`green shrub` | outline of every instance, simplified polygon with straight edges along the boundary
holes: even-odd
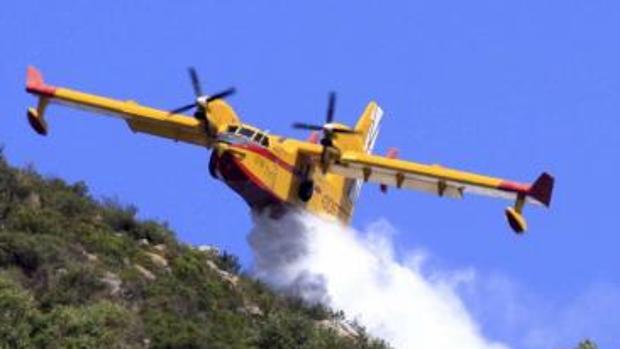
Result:
[[[32,345],[30,337],[33,328],[32,324],[37,313],[32,297],[15,284],[0,275],[0,341],[2,347],[19,348],[30,348]]]
[[[172,313],[158,310],[147,310],[144,316],[146,336],[148,337],[152,348],[179,349],[190,349],[211,348],[206,333],[206,327],[200,325],[201,322],[191,318],[177,315]]]
[[[51,312],[42,316],[39,322],[39,327],[33,338],[33,342],[41,348],[112,348],[137,347],[140,342],[140,338],[143,336],[139,327],[136,322],[135,315],[119,305],[105,301],[101,301],[92,305],[75,307],[71,306],[62,306],[54,308]]]
[[[205,327],[207,334],[207,339],[209,344],[209,348],[219,348],[223,349],[230,348],[256,348],[253,344],[256,340],[257,332],[249,318],[240,312],[227,309],[218,311],[212,313],[208,323]]]
[[[577,349],[596,349],[598,348],[597,344],[592,341],[588,339],[585,340],[579,343]]]
[[[128,232],[135,228],[137,224],[136,220],[137,208],[133,206],[124,206],[114,199],[104,199],[102,204],[103,214],[103,222],[117,232]]]
[[[54,207],[55,209],[66,217],[72,219],[86,219],[93,216],[96,210],[96,207],[87,195],[87,189],[85,185],[81,185],[79,183],[64,190],[55,192],[53,196],[43,198],[50,201],[44,203],[44,205],[48,205]]]
[[[216,263],[219,268],[233,274],[239,274],[241,267],[238,257],[225,251],[219,253],[216,259]]]
[[[60,264],[72,255],[65,241],[58,237],[48,235],[36,236],[24,233],[0,232],[0,267],[14,265],[18,266],[27,274],[32,275],[43,264],[50,266]]]
[[[102,204],[103,214],[103,222],[110,227],[116,232],[120,232],[127,235],[135,240],[146,239],[153,244],[172,243],[173,234],[166,225],[152,220],[140,221],[135,217],[138,211],[134,206],[128,205],[123,205],[112,199],[105,199]]]
[[[41,210],[28,208],[24,206],[15,206],[6,220],[6,228],[11,230],[25,232],[32,234],[45,234],[62,235],[65,230],[63,226],[65,219],[59,212],[42,208]]]
[[[305,348],[310,340],[312,335],[313,328],[308,320],[296,314],[282,313],[271,313],[268,317],[260,329],[258,338],[255,344],[258,348],[267,349]]]
[[[152,220],[146,220],[148,221],[141,222],[134,224],[132,228],[128,232],[133,239],[137,240],[144,239],[148,240],[152,244],[160,244],[169,243],[173,235],[171,231],[164,225]]]
[[[62,269],[57,271],[48,277],[49,280],[44,289],[40,290],[41,295],[38,297],[43,308],[51,308],[58,305],[83,305],[96,298],[101,294],[108,291],[106,285],[101,280],[94,268],[88,265],[80,265],[76,264],[68,267],[68,269]]]
[[[206,260],[198,251],[188,250],[186,252],[173,259],[172,264],[172,269],[177,277],[186,282],[197,282],[205,278],[208,274],[209,270],[206,264]]]
[[[124,235],[117,235],[105,227],[101,228],[97,228],[86,226],[78,232],[79,240],[88,253],[95,254],[102,259],[105,264],[115,269],[121,268],[126,263],[130,262],[139,251],[139,248],[134,241]]]

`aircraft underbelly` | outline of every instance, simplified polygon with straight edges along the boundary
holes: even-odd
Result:
[[[216,160],[217,169],[223,181],[246,201],[251,208],[258,209],[262,209],[267,206],[280,205],[284,203],[272,192],[268,186],[264,183],[247,167],[242,162],[229,152],[226,152]]]
[[[331,184],[324,180],[315,178],[317,180],[315,194],[310,202],[304,202],[296,198],[281,197],[278,193],[273,182],[277,176],[274,172],[266,169],[264,165],[260,165],[259,159],[255,158],[253,153],[244,153],[244,156],[236,156],[234,152],[225,152],[220,156],[215,155],[214,164],[217,174],[217,178],[221,180],[243,198],[252,209],[261,211],[269,206],[272,217],[277,218],[292,208],[299,208],[321,216],[331,216],[346,223],[350,217],[350,211],[341,206],[339,202],[328,193],[332,191]],[[287,181],[284,176],[278,180]]]

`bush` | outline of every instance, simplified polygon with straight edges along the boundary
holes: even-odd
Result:
[[[577,349],[597,349],[598,347],[595,343],[588,339],[585,340],[579,343]]]
[[[32,341],[41,348],[121,348],[133,346],[138,346],[143,335],[136,323],[135,315],[118,305],[106,301],[102,301],[89,306],[63,306],[54,308],[51,312],[41,317],[38,330]]]
[[[126,234],[135,240],[146,239],[153,244],[159,244],[172,242],[173,233],[169,230],[167,226],[152,220],[148,220],[141,222],[137,220],[136,215],[138,211],[134,206],[128,205],[123,205],[112,199],[105,199],[102,204],[103,212],[103,222],[110,227],[116,232]]]
[[[83,305],[96,298],[101,293],[107,290],[107,286],[101,281],[96,272],[90,265],[73,265],[66,269],[61,269],[62,272],[56,271],[55,275],[50,276],[48,283],[43,289],[39,291],[40,294],[39,299],[43,308],[51,308],[58,305]]]
[[[141,222],[134,225],[132,229],[128,231],[128,232],[134,240],[146,239],[152,244],[160,244],[169,243],[173,235],[172,233],[166,226],[159,223],[151,220],[146,220],[148,221]]]
[[[15,284],[0,275],[0,343],[3,343],[1,347],[20,348],[30,348],[32,344],[30,338],[33,328],[32,324],[36,315],[36,309],[33,303],[32,297]]]
[[[259,336],[256,343],[257,348],[268,349],[306,348],[312,334],[313,328],[308,320],[296,314],[278,313],[272,313],[265,322],[259,332]]]
[[[45,234],[62,235],[65,231],[63,224],[65,220],[63,216],[57,212],[48,209],[38,210],[28,208],[24,206],[15,206],[6,220],[6,229],[17,231],[26,232],[32,234]]]
[[[43,197],[49,201],[43,203],[55,208],[66,217],[73,219],[86,219],[93,216],[96,209],[96,207],[87,195],[87,188],[79,183],[64,190],[55,192],[52,197]]]
[[[215,261],[218,268],[226,271],[233,274],[239,274],[241,267],[238,257],[223,250],[217,257]]]
[[[12,205],[14,201],[14,189],[16,186],[16,181],[14,171],[8,167],[8,165],[6,162],[2,153],[2,149],[0,147],[0,223],[5,220],[8,215]]]
[[[78,232],[79,240],[83,245],[84,249],[90,253],[96,254],[103,260],[105,264],[117,269],[122,267],[134,258],[139,251],[139,249],[135,242],[123,235],[117,235],[105,227],[97,229],[90,226],[85,226]]]
[[[0,267],[13,265],[18,266],[28,275],[32,275],[44,263],[49,266],[61,263],[65,258],[69,258],[71,254],[68,249],[66,243],[58,237],[46,235],[42,236],[35,236],[23,233],[18,233],[4,232],[0,234]]]
[[[181,349],[190,349],[211,348],[206,333],[206,328],[200,325],[201,322],[187,317],[183,317],[167,312],[156,310],[148,310],[144,316],[146,334],[149,339],[152,348]]]

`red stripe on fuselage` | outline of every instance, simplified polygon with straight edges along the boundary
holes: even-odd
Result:
[[[262,180],[255,175],[246,167],[239,161],[233,158],[232,160],[234,164],[247,178],[247,180],[264,192],[270,197],[271,204],[280,204],[285,202],[281,199],[269,188],[268,188],[266,184],[262,182]],[[247,201],[252,201],[250,197],[246,197]]]

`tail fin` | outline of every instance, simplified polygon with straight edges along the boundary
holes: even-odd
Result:
[[[379,106],[374,102],[370,102],[366,107],[356,124],[355,129],[356,133],[361,137],[361,150],[368,153],[371,153],[374,147],[375,142],[378,135],[383,112]],[[361,179],[346,179],[345,194],[351,204],[355,203],[360,192],[363,182]]]
[[[372,152],[377,137],[379,133],[380,125],[382,119],[383,113],[382,109],[374,102],[370,102],[359,119],[354,129],[361,135],[363,142],[363,150],[368,153]]]
[[[528,195],[535,199],[547,207],[550,206],[551,200],[554,184],[554,178],[549,174],[545,172],[539,176],[529,189],[529,193]]]

